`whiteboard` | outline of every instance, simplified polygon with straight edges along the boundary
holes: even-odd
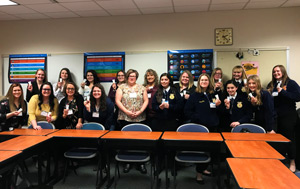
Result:
[[[75,83],[79,86],[83,79],[84,61],[84,53],[77,53],[73,54],[48,54],[47,67],[47,75],[48,81],[52,83],[57,83],[60,70],[65,67],[69,68],[73,77]],[[125,58],[125,71],[129,69],[136,69],[139,73],[139,77],[136,83],[143,84],[144,80],[144,75],[146,70],[150,68],[157,71],[158,77],[162,73],[167,72],[167,51],[161,52],[144,52],[126,53]],[[8,80],[9,58],[5,57],[3,60],[3,73],[2,77],[3,87],[3,95],[6,94],[10,86]],[[107,95],[108,93],[112,82],[104,82],[101,83],[104,87]],[[26,92],[27,84],[22,84],[23,90],[25,94]],[[23,95],[26,96],[26,94]]]

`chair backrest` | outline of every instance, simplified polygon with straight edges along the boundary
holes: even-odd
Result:
[[[266,133],[265,129],[262,127],[258,125],[247,123],[243,124],[237,126],[233,128],[232,128],[231,132],[244,132],[259,133]]]
[[[300,180],[300,171],[296,171],[298,172],[295,172],[295,174]]]
[[[177,132],[207,132],[208,134],[209,130],[204,126],[199,124],[191,123],[187,123],[189,124],[184,124],[180,126],[177,128]]]
[[[94,122],[90,122],[88,123],[84,123],[81,129],[84,130],[105,130],[105,128],[102,124]]]
[[[152,130],[150,127],[144,124],[136,123],[132,123],[134,124],[130,124],[123,127],[121,131],[142,131],[151,132]]]
[[[55,129],[55,126],[51,123],[46,122],[48,121],[41,121],[37,122],[37,125],[41,126],[42,129]],[[28,129],[33,129],[33,127],[31,124],[29,127],[28,125]]]

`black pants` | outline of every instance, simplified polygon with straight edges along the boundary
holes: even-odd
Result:
[[[277,121],[277,132],[281,134],[290,140],[292,141],[288,144],[287,152],[289,159],[295,159],[296,157],[296,141],[295,137],[296,129],[299,125],[299,119],[298,115],[296,111],[292,112],[290,112],[290,113],[283,116],[278,116]]]
[[[179,125],[178,126],[178,121],[175,119],[164,120],[160,119],[153,119],[151,126],[153,131],[176,131]]]

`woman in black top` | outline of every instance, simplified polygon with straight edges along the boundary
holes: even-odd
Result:
[[[47,82],[46,72],[42,69],[38,69],[36,72],[35,77],[35,81],[34,81],[30,84],[28,84],[27,89],[26,97],[26,101],[29,102],[32,96],[38,94],[39,94],[40,88],[43,83]]]
[[[10,87],[6,95],[6,99],[2,100],[0,103],[0,131],[5,131],[9,130],[10,127],[17,128],[22,127],[20,126],[26,125],[27,121],[26,119],[27,117],[27,105],[25,99],[24,101],[23,91],[21,86],[19,83],[15,83],[10,86]]]
[[[83,121],[83,97],[78,93],[78,89],[74,82],[70,82],[68,83],[67,83],[64,89],[64,93],[66,94],[65,98],[62,99],[59,105],[59,112],[58,116],[59,116],[57,127],[59,129],[81,129]]]
[[[85,108],[84,109],[84,117],[86,121],[91,122],[96,122],[102,124],[105,128],[107,130],[114,130],[113,121],[113,117],[114,105],[106,95],[104,88],[101,84],[98,83],[93,86],[90,96],[90,101],[85,101],[84,104]]]
[[[296,111],[296,102],[300,102],[300,88],[298,84],[293,80],[288,77],[285,67],[281,65],[277,65],[273,67],[272,74],[272,81],[269,83],[268,88],[274,98],[274,102],[275,110],[277,114],[277,132],[281,134],[292,141],[288,145],[287,153],[290,160],[290,165],[289,169],[293,172],[297,171],[296,170],[295,157],[296,159],[296,139],[295,135],[297,126],[299,126],[299,119],[298,115]]]

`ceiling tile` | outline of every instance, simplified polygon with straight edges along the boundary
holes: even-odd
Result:
[[[112,10],[106,10],[112,15],[139,15],[141,14],[139,10],[137,9],[120,9],[118,10],[114,9]]]
[[[36,4],[34,5],[25,5],[28,7],[42,13],[46,13],[55,12],[55,13],[60,12],[64,12],[68,11],[67,9],[62,6],[58,4]]]
[[[18,18],[14,16],[2,13],[0,13],[0,20],[21,20],[21,18]]]
[[[49,0],[12,0],[15,2],[19,4],[25,5],[30,4],[41,4],[45,3],[48,4],[52,2]]]
[[[73,11],[80,11],[97,10],[103,10],[97,3],[93,2],[75,2],[73,3],[61,3],[62,6]]]
[[[202,11],[206,11],[208,10],[208,6],[210,5],[206,4],[208,5],[194,6],[181,6],[175,7],[175,12],[193,12]]]
[[[250,0],[212,0],[212,4],[219,4],[234,3],[240,3],[245,2],[245,3],[249,1]]]
[[[219,4],[211,5],[209,10],[211,11],[222,10],[239,10],[243,9],[243,8],[245,5],[245,3],[235,3],[233,4]]]
[[[298,6],[300,6],[300,0],[291,0],[287,1],[285,4],[284,3],[282,7]]]
[[[174,13],[173,7],[163,7],[159,8],[143,8],[139,10],[144,14],[155,14],[170,13]]]
[[[174,6],[190,6],[197,5],[210,4],[210,0],[173,0],[174,4]]]
[[[134,0],[134,1],[139,8],[155,8],[153,7],[157,8],[168,7],[172,7],[172,1],[170,0]]]
[[[76,15],[77,14],[83,17],[88,17],[103,16],[111,16],[105,11],[76,11]]]
[[[96,3],[98,3],[102,8],[107,9],[111,9],[109,10],[115,9],[119,9],[117,10],[124,9],[133,9],[137,8],[135,4],[134,4],[132,0],[114,0],[112,1],[96,1]]]
[[[285,1],[272,1],[252,2],[251,0],[250,4],[249,2],[245,8],[246,9],[250,9],[265,8],[275,8],[280,7],[283,3]]]
[[[83,2],[94,1],[92,0],[55,0],[60,3],[71,2]]]
[[[66,18],[79,17],[79,16],[71,12],[49,12],[44,14],[46,14],[46,15],[52,18]]]
[[[36,13],[35,11],[21,5],[17,5],[19,6],[5,6],[0,7],[0,11],[5,13],[12,14],[21,14],[32,13]]]
[[[19,14],[15,16],[22,18],[23,19],[47,19],[51,18],[47,16],[39,13],[35,13],[31,14]]]

